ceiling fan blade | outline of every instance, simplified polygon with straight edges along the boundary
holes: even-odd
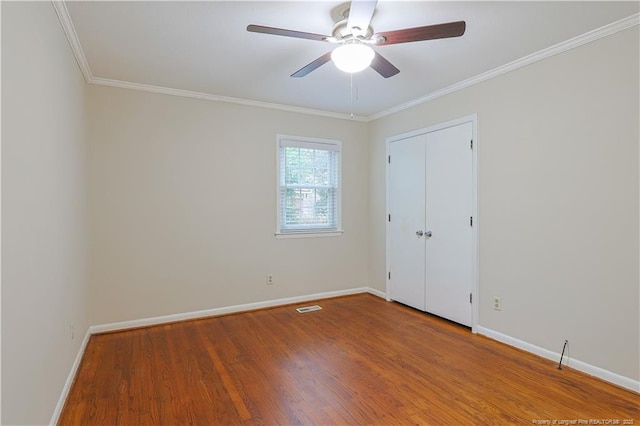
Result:
[[[321,41],[325,41],[329,36],[311,33],[297,31],[277,28],[257,25],[252,24],[247,26],[247,31],[252,32],[268,34],[291,37],[297,38],[314,40]]]
[[[330,51],[308,64],[291,75],[291,77],[303,77],[310,73],[331,60],[331,51]]]
[[[466,27],[465,21],[457,21],[448,23],[419,27],[405,29],[379,33],[373,36],[373,40],[381,36],[384,40],[376,43],[376,45],[386,45],[427,40],[462,36],[464,34]]]
[[[348,20],[348,28],[352,28],[356,27],[364,31],[368,28],[376,8],[377,0],[352,0],[350,6]]]
[[[373,60],[370,67],[376,71],[382,76],[386,78],[392,77],[400,72],[398,68],[397,68],[392,64],[385,58],[383,56],[376,52]]]

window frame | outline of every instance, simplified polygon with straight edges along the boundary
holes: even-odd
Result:
[[[321,237],[333,237],[343,235],[342,224],[342,142],[338,140],[278,134],[276,136],[276,230],[275,234],[276,238],[298,238]],[[336,229],[327,229],[325,230],[312,227],[304,229],[283,230],[281,224],[282,217],[281,192],[281,146],[296,146],[296,144],[322,145],[326,145],[337,152],[337,177],[336,200]],[[287,140],[293,143],[290,145],[286,144]]]

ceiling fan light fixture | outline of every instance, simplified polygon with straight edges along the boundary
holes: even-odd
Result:
[[[375,53],[372,48],[355,40],[351,42],[348,42],[334,49],[331,54],[331,58],[338,69],[347,73],[356,73],[362,71],[370,66],[375,55]]]

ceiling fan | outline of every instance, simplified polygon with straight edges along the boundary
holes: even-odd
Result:
[[[385,78],[392,77],[401,71],[381,55],[370,47],[444,38],[458,37],[464,34],[466,27],[466,23],[461,21],[375,33],[370,25],[377,5],[377,0],[352,0],[350,6],[345,9],[342,14],[342,19],[335,24],[331,36],[251,24],[247,26],[247,31],[252,32],[329,42],[340,45],[308,64],[292,74],[291,77],[303,77],[331,60],[335,63],[338,68],[346,72],[352,73],[361,71],[369,66]]]

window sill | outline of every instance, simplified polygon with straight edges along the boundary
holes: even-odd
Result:
[[[336,230],[334,231],[306,231],[284,232],[286,233],[278,232],[275,233],[275,237],[278,239],[305,238],[311,238],[334,237],[338,237],[342,235],[344,231],[342,230]]]

